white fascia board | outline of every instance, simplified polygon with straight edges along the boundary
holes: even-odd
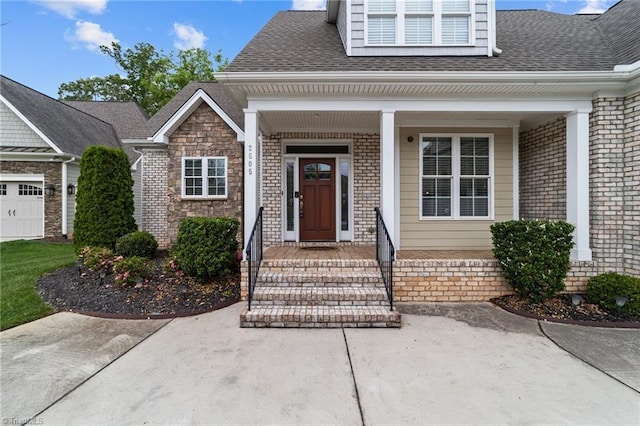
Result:
[[[0,174],[0,181],[20,181],[39,182],[43,182],[45,178],[44,174]]]
[[[135,148],[144,149],[167,149],[167,142],[154,142],[151,137],[146,139],[123,139],[122,142],[123,144],[131,146]]]
[[[55,144],[37,127],[28,119],[2,95],[0,95],[0,100],[13,112],[33,131],[41,138],[55,151],[60,154],[62,154],[62,150]]]
[[[561,83],[573,82],[578,83],[600,82],[623,81],[629,78],[629,71],[624,70],[620,71],[578,71],[556,72],[417,72],[362,71],[344,72],[249,72],[215,73],[215,79],[222,84],[250,82],[254,83],[261,82],[317,82],[337,83],[342,82],[383,83],[391,82],[400,83],[432,83],[436,82],[453,83],[510,83],[514,82],[531,84],[556,82]]]
[[[203,101],[207,103],[236,133],[239,141],[244,141],[244,131],[234,123],[234,122],[213,100],[204,90],[198,89],[182,106],[156,133],[152,138],[152,141],[158,143],[168,143],[168,131],[175,125],[186,118],[184,116],[196,102]]]
[[[75,159],[75,163],[80,161],[77,155],[64,153],[54,153],[50,152],[46,153],[36,152],[0,152],[0,161],[23,161],[46,162],[59,162],[71,159]]]
[[[574,99],[570,100],[562,99],[502,99],[440,99],[394,99],[312,98],[307,98],[301,99],[255,99],[249,101],[249,106],[263,112],[270,111],[377,111],[388,109],[409,112],[414,111],[418,112],[433,111],[466,112],[482,111],[487,112],[562,112],[592,108],[591,99]]]

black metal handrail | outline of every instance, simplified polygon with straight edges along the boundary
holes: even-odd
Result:
[[[393,263],[395,259],[395,249],[379,208],[375,207],[376,217],[376,258],[381,271],[381,273],[390,305],[390,309],[393,310]]]
[[[248,290],[248,309],[251,310],[251,304],[261,262],[263,258],[263,207],[259,207],[258,214],[248,241],[245,252],[248,268],[248,276],[247,280]]]

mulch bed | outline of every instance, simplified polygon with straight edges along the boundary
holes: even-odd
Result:
[[[570,323],[584,325],[640,328],[640,316],[627,314],[622,308],[620,315],[615,311],[609,311],[601,308],[597,305],[583,301],[580,305],[573,307],[570,294],[562,294],[541,303],[532,303],[527,300],[514,295],[510,295],[492,299],[491,302],[507,311],[529,317],[550,321]]]
[[[240,299],[240,273],[234,273],[222,279],[201,285],[191,278],[177,278],[168,276],[162,269],[167,253],[161,253],[155,260],[155,266],[152,275],[132,287],[123,287],[115,284],[113,275],[109,275],[102,280],[98,274],[85,268],[80,273],[77,267],[67,267],[43,276],[37,281],[37,290],[45,300],[58,310],[78,312],[94,315],[119,318],[163,318],[193,315],[218,309],[236,302]]]

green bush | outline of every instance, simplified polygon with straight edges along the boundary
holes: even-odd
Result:
[[[491,226],[491,230],[494,248],[493,252],[503,272],[503,276],[517,295],[528,299],[534,302],[540,302],[555,295],[565,289],[565,279],[570,266],[570,252],[573,246],[572,233],[575,226],[562,221],[538,221],[522,220],[496,223]]]
[[[77,189],[73,239],[77,252],[86,246],[115,248],[115,243],[118,238],[137,229],[134,218],[133,182],[127,157],[123,150],[98,146],[93,146],[86,149],[81,160]]]
[[[115,253],[125,257],[136,256],[148,258],[152,258],[155,257],[156,251],[159,245],[153,235],[145,231],[136,231],[117,238],[115,246]]]
[[[238,219],[221,217],[215,218],[193,217],[183,219],[180,223],[176,246],[173,248],[172,254],[182,270],[188,275],[195,278],[201,282],[206,282],[211,279],[222,277],[230,273],[234,267],[238,245],[236,237],[239,226]]]
[[[624,307],[624,311],[634,315],[640,315],[640,278],[617,274],[618,273],[604,273],[589,279],[587,286],[587,300],[604,308],[612,311],[616,311],[617,307],[615,299],[616,296],[626,296],[628,300]]]
[[[127,286],[134,285],[138,279],[148,277],[152,270],[152,266],[150,260],[146,258],[137,256],[132,256],[119,260],[113,264],[113,270],[115,274],[115,283],[122,286]]]

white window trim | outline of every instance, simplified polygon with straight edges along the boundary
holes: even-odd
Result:
[[[469,0],[469,12],[442,12],[442,2],[438,0],[433,0],[433,11],[429,13],[405,13],[405,7],[406,3],[402,1],[397,2],[395,12],[368,12],[368,8],[369,0],[365,0],[364,9],[364,45],[367,47],[407,47],[411,48],[420,47],[472,47],[476,45],[475,34],[475,24],[476,20],[475,5],[475,1]],[[431,44],[405,44],[405,18],[407,15],[414,16],[433,16],[433,39]],[[442,44],[442,16],[469,16],[469,36],[468,43],[462,44]],[[396,43],[392,44],[373,44],[369,43],[369,16],[376,16],[395,17],[396,21],[395,30],[396,30],[395,39]]]
[[[220,156],[210,157],[182,157],[181,166],[181,198],[187,200],[201,200],[205,199],[210,200],[224,200],[228,199],[228,158]],[[203,181],[203,195],[186,195],[185,174],[185,162],[188,160],[202,160],[202,168],[203,174],[201,177]],[[225,195],[208,195],[208,160],[224,160],[225,170],[224,178],[225,180]]]
[[[418,180],[419,185],[418,200],[418,214],[419,220],[424,221],[459,220],[466,221],[493,221],[495,218],[495,178],[494,164],[495,160],[494,155],[494,134],[478,133],[458,133],[454,134],[438,133],[419,133],[418,155],[419,159]],[[451,138],[452,142],[452,180],[451,203],[451,216],[422,216],[422,197],[423,191],[422,174],[423,166],[422,143],[423,137],[436,137]],[[485,137],[489,139],[489,157],[488,212],[489,216],[460,216],[460,189],[459,187],[461,174],[460,171],[460,139],[464,137],[472,137],[483,138]]]

